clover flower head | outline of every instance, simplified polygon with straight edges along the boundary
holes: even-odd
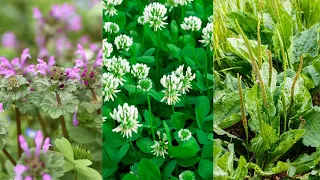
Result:
[[[120,85],[123,85],[123,82],[126,81],[122,78],[125,74],[130,72],[130,66],[129,62],[125,59],[121,57],[116,58],[118,57],[113,56],[111,59],[104,59],[104,61],[103,62],[105,67],[107,68],[108,72],[112,73],[113,74],[115,78],[117,78]]]
[[[134,65],[133,64],[131,71],[131,73],[134,75],[132,76],[139,78],[137,79],[142,79],[147,77],[149,73],[150,67],[149,67],[145,64],[138,63]]]
[[[121,4],[123,0],[104,0],[103,3],[103,8],[105,11],[105,15],[107,15],[111,17],[115,15],[117,15],[117,9],[116,11],[115,6],[119,5]]]
[[[102,77],[103,79],[103,90],[104,102],[111,100],[114,101],[114,97],[117,97],[116,94],[117,93],[121,91],[117,89],[119,85],[119,79],[117,79],[112,73],[106,72],[108,73],[104,73]]]
[[[187,129],[182,129],[178,131],[178,137],[182,140],[180,141],[185,141],[189,140],[192,136],[191,132]]]
[[[194,80],[196,76],[195,74],[192,74],[191,69],[188,65],[187,70],[184,75],[183,73],[184,65],[180,65],[182,66],[179,66],[175,72],[174,72],[179,78],[182,83],[180,91],[182,94],[186,94],[186,92],[189,92],[189,88],[190,89],[192,88],[191,84],[192,80]]]
[[[111,34],[115,34],[115,33],[119,32],[120,28],[119,28],[118,24],[117,24],[113,22],[105,22],[104,25],[104,29],[107,33]]]
[[[113,52],[113,48],[112,44],[107,42],[107,39],[104,39],[103,42],[103,57],[106,58],[110,57],[111,53]]]
[[[174,0],[175,2],[176,3],[182,6],[185,6],[189,4],[187,3],[190,3],[194,0]]]
[[[211,22],[212,23],[208,23],[204,29],[202,31],[202,38],[204,39],[198,41],[202,43],[205,45],[203,46],[208,46],[209,44],[211,52],[213,49],[213,23]]]
[[[15,175],[15,179],[19,180],[34,179],[50,179],[51,177],[52,176],[47,173],[51,171],[53,171],[52,170],[49,163],[48,165],[48,162],[52,162],[52,158],[56,158],[52,156],[51,155],[47,156],[48,151],[50,146],[51,146],[49,137],[45,139],[44,138],[41,131],[37,131],[34,140],[36,148],[29,148],[27,143],[25,139],[22,135],[19,136],[19,140],[20,146],[23,149],[24,153],[21,158],[17,165],[14,168]],[[63,171],[63,163],[62,166],[58,168]],[[57,170],[57,166],[54,166],[55,170]],[[62,156],[61,157],[63,160]]]
[[[165,100],[167,100],[167,104],[169,105],[173,105],[180,101],[179,96],[181,96],[180,92],[182,85],[182,83],[179,77],[175,76],[177,75],[173,73],[170,75],[164,75],[160,80],[161,85],[166,89],[162,90],[165,94],[161,102]]]
[[[164,25],[168,24],[164,21],[167,19],[166,12],[167,14],[167,8],[163,4],[156,2],[154,2],[145,7],[143,14],[146,23],[147,21],[150,25],[150,27],[153,27],[154,31],[161,30],[161,28],[164,28]]]
[[[133,43],[133,39],[130,37],[126,35],[122,34],[116,37],[114,42],[118,50],[123,50],[121,49],[128,51],[130,47],[131,47]]]
[[[209,23],[213,23],[213,15],[212,15],[208,17],[208,21]]]
[[[199,31],[201,27],[202,22],[201,19],[195,16],[188,16],[190,17],[186,17],[185,16],[184,21],[181,25],[181,27],[182,29],[187,31],[188,30],[195,31]]]
[[[145,79],[140,79],[138,82],[137,88],[145,92],[148,92],[152,87],[152,81],[148,78],[143,78]]]
[[[163,137],[161,139],[161,135],[159,131],[157,131],[157,136],[158,134],[159,141],[153,141],[156,143],[150,147],[154,150],[150,151],[153,152],[153,155],[158,156],[163,156],[161,157],[165,158],[165,154],[169,154],[167,153],[168,145],[168,141],[166,133],[163,133]]]
[[[179,4],[175,2],[177,1],[173,0],[167,0],[165,3],[165,5],[169,7],[169,12],[171,12],[173,8],[178,6]]]
[[[183,172],[179,175],[179,180],[196,180],[195,177],[194,173],[191,171],[187,170]]]
[[[139,16],[137,20],[137,21],[140,25],[144,25],[146,22],[145,17],[143,16]]]
[[[118,105],[118,109],[116,108],[114,109],[112,113],[110,113],[110,116],[119,123],[120,123],[117,127],[112,130],[114,132],[120,132],[123,136],[124,137],[128,137],[126,138],[132,137],[132,132],[136,133],[138,132],[138,128],[142,126],[138,121],[138,110],[134,105],[130,105],[129,107],[128,103],[124,103],[123,106]]]

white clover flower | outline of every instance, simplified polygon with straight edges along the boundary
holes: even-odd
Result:
[[[119,5],[121,4],[123,0],[104,0],[103,3],[103,8],[105,11],[105,15],[107,15],[111,17],[115,15],[117,15],[117,9],[116,11],[115,6]]]
[[[174,1],[176,0],[167,0],[165,3],[165,5],[169,7],[169,12],[171,12],[173,8],[178,6],[179,4]]]
[[[212,15],[208,17],[208,21],[211,23],[213,23],[213,15]]]
[[[198,41],[204,44],[204,46],[208,46],[209,45],[212,52],[213,48],[213,23],[208,23],[204,29],[202,31],[202,36],[203,40],[200,40]]]
[[[137,88],[145,92],[148,92],[152,87],[152,81],[148,78],[143,78],[145,79],[140,79],[138,82]]]
[[[102,77],[103,81],[103,90],[104,102],[111,100],[114,101],[114,97],[117,97],[116,94],[117,93],[121,91],[117,89],[119,85],[119,80],[112,74],[108,72],[109,73],[104,73]]]
[[[179,180],[196,180],[195,177],[194,173],[192,171],[188,170],[187,170],[183,172],[179,175]]]
[[[186,17],[185,16],[184,21],[181,25],[181,27],[182,29],[188,31],[186,30],[196,31],[200,30],[202,22],[201,19],[195,16],[188,16],[190,17]]]
[[[130,66],[129,62],[125,59],[121,57],[116,58],[118,57],[113,56],[111,59],[104,59],[103,62],[104,66],[106,67],[108,72],[112,73],[117,80],[118,78],[118,82],[121,86],[122,85],[124,84],[122,83],[126,81],[122,78],[125,74],[130,72]]]
[[[123,137],[128,137],[126,138],[132,137],[132,132],[136,133],[138,132],[138,128],[142,126],[137,120],[138,120],[138,109],[133,105],[129,106],[128,103],[124,103],[123,106],[118,105],[118,109],[115,108],[111,114],[110,112],[110,116],[119,123],[121,124],[112,130],[114,132],[120,132]]]
[[[145,18],[144,16],[140,16],[140,18],[139,16],[137,20],[140,25],[144,25],[146,23]]]
[[[187,129],[182,129],[178,131],[178,137],[182,140],[180,141],[185,141],[189,140],[192,136],[191,132]]]
[[[133,64],[131,71],[131,73],[134,75],[132,76],[139,78],[137,79],[142,79],[147,77],[149,73],[150,68],[145,64],[138,63],[134,65]]]
[[[159,138],[159,141],[153,141],[156,143],[150,147],[154,149],[150,152],[153,152],[153,155],[159,156],[163,156],[161,157],[165,158],[165,154],[169,154],[167,153],[168,145],[167,136],[164,132],[163,134],[163,138],[162,139],[159,131],[157,131],[157,134]]]
[[[182,6],[186,6],[187,4],[192,2],[194,0],[174,0],[175,2],[176,3]]]
[[[195,74],[192,74],[191,69],[188,65],[187,70],[185,74],[183,74],[184,65],[180,65],[182,66],[179,66],[175,72],[174,72],[179,78],[182,83],[180,91],[183,94],[187,94],[185,93],[190,91],[188,90],[192,88],[191,84],[192,80],[194,80],[196,76]]]
[[[133,43],[133,39],[130,37],[126,35],[122,34],[116,37],[114,42],[118,50],[124,49],[124,50],[128,51],[130,47],[131,47]]]
[[[113,22],[105,22],[104,25],[104,29],[107,33],[111,34],[115,34],[115,33],[119,32],[120,28],[119,28],[118,24],[117,24]]]
[[[178,97],[182,95],[178,92],[181,90],[182,84],[181,79],[176,76],[177,75],[173,73],[170,75],[164,75],[160,80],[161,85],[166,89],[162,90],[165,94],[161,102],[165,100],[167,100],[167,104],[169,105],[173,105],[181,100]]]
[[[154,2],[145,7],[143,14],[144,18],[145,18],[145,22],[149,22],[151,28],[152,26],[155,32],[156,31],[159,29],[164,28],[164,25],[168,24],[164,21],[167,19],[167,16],[165,16],[167,12],[167,8],[163,4],[156,2]]]
[[[107,42],[107,39],[104,39],[103,42],[103,57],[106,58],[110,57],[111,53],[113,52],[113,48],[112,44]]]

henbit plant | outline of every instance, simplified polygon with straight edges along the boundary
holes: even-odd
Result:
[[[101,148],[102,120],[101,106],[102,102],[101,93],[101,86],[102,51],[98,44],[83,41],[83,37],[75,36],[69,39],[71,31],[80,31],[82,18],[77,14],[79,10],[72,4],[54,5],[48,15],[44,15],[38,8],[34,9],[34,15],[38,24],[36,39],[39,46],[23,50],[21,57],[10,60],[4,57],[0,57],[0,84],[1,119],[0,134],[1,138],[0,145],[2,152],[9,161],[4,161],[5,166],[0,166],[0,178],[10,178],[27,180],[32,179],[92,179],[96,180],[102,178],[99,172],[102,159],[99,153]],[[64,38],[71,44],[77,45],[74,51],[73,45],[60,51],[60,45],[52,49],[50,43],[59,42],[59,38]],[[29,148],[28,143],[33,138],[35,143],[35,148]],[[52,139],[56,139],[55,144],[51,147],[49,135]],[[16,143],[7,139],[17,138]],[[42,128],[42,132],[32,130]],[[35,59],[31,54],[37,54]],[[66,138],[59,139],[62,135]],[[54,52],[54,56],[49,55]],[[65,59],[69,61],[60,61]],[[47,28],[51,29],[50,33]],[[61,128],[56,125],[60,124]],[[78,42],[82,42],[81,46]]]
[[[319,91],[319,70],[317,64],[319,60],[319,37],[320,19],[315,16],[314,18],[301,16],[302,8],[307,13],[310,9],[300,1],[283,1],[277,0],[257,1],[248,3],[232,1],[224,2],[218,0],[214,17],[215,31],[215,83],[214,112],[215,116],[214,123],[215,141],[223,148],[227,146],[230,152],[225,155],[216,155],[214,175],[215,179],[245,179],[249,178],[276,179],[286,179],[295,178],[300,179],[319,178],[319,172],[318,133],[317,129],[319,110],[317,98]],[[233,166],[235,160],[241,169],[234,171]],[[320,0],[314,3],[320,4]]]
[[[212,2],[199,0],[150,2],[137,0],[133,1],[127,1],[105,0],[103,42],[103,120],[103,178],[108,179],[139,179],[143,180],[150,179],[158,180],[163,179],[213,179],[212,172],[213,168],[212,155],[212,103],[208,100],[212,98],[212,82],[213,78],[211,70],[212,62],[213,39],[212,8]]]

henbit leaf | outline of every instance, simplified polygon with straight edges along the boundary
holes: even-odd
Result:
[[[138,170],[140,179],[143,180],[161,180],[161,176],[160,171],[158,166],[156,165],[151,161],[147,159],[142,159],[139,163]]]
[[[57,139],[55,140],[55,144],[58,149],[65,157],[72,162],[73,162],[74,158],[73,148],[72,147],[70,142],[65,138],[60,138],[62,139]]]

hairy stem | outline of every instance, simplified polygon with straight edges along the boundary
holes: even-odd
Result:
[[[22,150],[20,146],[19,137],[22,134],[21,125],[20,112],[18,107],[16,105],[15,110],[16,120],[17,136],[18,153],[18,155],[19,159],[20,158],[22,153]]]
[[[63,134],[64,137],[69,140],[67,131],[66,126],[65,120],[63,115],[62,114],[59,118]],[[56,95],[56,99],[59,106],[63,105],[61,103],[61,99],[58,93],[56,92],[55,91]]]
[[[93,98],[93,102],[95,105],[98,101],[97,96],[93,88],[90,88],[91,93]],[[97,110],[97,114],[101,114],[101,108],[100,108],[98,109]]]
[[[46,127],[46,123],[42,117],[38,109],[37,108],[38,119],[40,124],[45,137],[48,137],[47,128]]]
[[[16,166],[17,163],[16,162],[9,152],[4,148],[3,147],[2,151],[4,154],[9,160],[12,164],[14,166]]]

